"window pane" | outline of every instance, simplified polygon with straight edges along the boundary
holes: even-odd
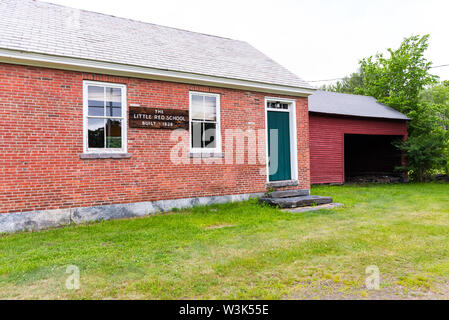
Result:
[[[95,119],[89,118],[88,121],[88,144],[89,148],[104,148],[104,119]]]
[[[204,118],[204,111],[203,107],[204,103],[204,97],[199,95],[192,95],[191,98],[191,107],[192,113],[191,118],[194,120],[203,120]]]
[[[216,98],[214,97],[210,97],[206,96],[205,98],[204,111],[204,120],[215,121],[216,121]]]
[[[116,120],[108,119],[106,123],[106,148],[121,148],[122,146],[122,131],[121,120]]]
[[[289,105],[288,103],[272,102],[268,102],[268,108],[277,109],[282,109],[287,110],[289,109]]]
[[[201,148],[202,146],[202,128],[203,124],[199,122],[192,122],[191,127],[191,143],[193,148]]]
[[[214,123],[204,123],[204,130],[203,137],[204,147],[207,148],[216,148],[216,124]]]
[[[121,103],[121,89],[119,88],[106,88],[106,116],[120,117],[122,116]]]
[[[88,115],[91,116],[104,116],[104,89],[103,87],[95,86],[88,86]]]

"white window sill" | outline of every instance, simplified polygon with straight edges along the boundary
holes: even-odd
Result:
[[[84,153],[79,155],[80,159],[85,160],[105,159],[128,159],[132,157],[132,154],[126,153]]]
[[[220,152],[192,152],[188,154],[190,158],[224,158],[224,153]]]

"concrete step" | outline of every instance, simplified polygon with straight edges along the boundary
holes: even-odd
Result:
[[[297,196],[299,197],[277,198],[267,198],[269,197],[260,198],[259,201],[261,203],[265,203],[272,206],[276,206],[280,208],[294,208],[310,206],[317,205],[321,205],[333,203],[333,199],[329,197],[313,196]]]
[[[294,197],[305,196],[309,196],[310,193],[309,190],[288,190],[286,191],[275,191],[268,194],[267,195],[268,198],[283,198]]]

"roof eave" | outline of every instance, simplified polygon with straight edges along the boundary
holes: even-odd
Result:
[[[317,90],[310,87],[296,87],[245,80],[228,78],[168,70],[163,70],[154,68],[123,64],[94,60],[23,51],[0,48],[0,62],[5,63],[35,66],[83,72],[88,72],[120,76],[159,80],[211,86],[239,89],[294,96],[307,97]]]
[[[403,118],[397,118],[385,117],[377,116],[357,115],[352,114],[334,113],[321,111],[317,111],[309,110],[309,113],[314,113],[326,115],[340,116],[347,117],[367,118],[372,119],[394,120],[406,121],[410,121],[413,119],[407,118],[409,117]]]

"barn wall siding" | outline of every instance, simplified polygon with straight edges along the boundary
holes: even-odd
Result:
[[[374,119],[338,116],[315,113],[310,113],[309,117],[310,131],[310,160],[311,184],[336,183],[345,183],[344,160],[344,134],[396,135],[407,136],[407,126],[406,121],[402,120]]]

